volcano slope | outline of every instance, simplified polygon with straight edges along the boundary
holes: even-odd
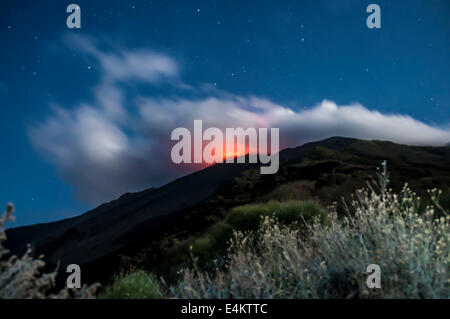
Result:
[[[194,234],[202,233],[209,227],[223,219],[232,207],[257,201],[299,199],[313,199],[324,206],[339,201],[341,197],[348,199],[355,189],[363,187],[381,161],[387,160],[391,178],[391,187],[398,191],[406,181],[418,194],[435,187],[444,190],[443,205],[450,206],[450,147],[414,147],[383,141],[369,141],[337,137],[327,139],[280,151],[280,168],[277,174],[260,176],[258,164],[217,164],[178,179],[162,187],[148,189],[140,192],[124,194],[119,198],[76,217],[55,222],[8,229],[5,245],[14,254],[22,254],[29,242],[37,254],[44,254],[48,270],[53,270],[57,263],[63,271],[69,263],[81,265],[83,282],[106,281],[126,263],[155,268],[160,274],[174,272],[183,262],[170,260],[169,252],[174,243],[182,242]],[[58,279],[59,284],[64,283],[65,271]]]

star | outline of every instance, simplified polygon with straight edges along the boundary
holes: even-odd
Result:
[[[87,70],[91,70],[92,67],[90,66],[86,67],[89,69]]]
[[[12,26],[10,25],[8,25],[8,29],[12,29]]]

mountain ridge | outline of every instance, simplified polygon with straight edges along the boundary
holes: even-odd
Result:
[[[23,252],[27,243],[32,243],[37,253],[45,254],[49,269],[60,262],[64,270],[66,264],[75,263],[82,267],[84,278],[88,281],[102,280],[111,275],[117,267],[117,259],[120,254],[132,255],[136,251],[147,246],[156,246],[153,250],[156,254],[167,236],[183,237],[192,232],[200,231],[214,220],[218,220],[225,211],[234,205],[247,203],[266,196],[283,184],[302,180],[315,185],[313,195],[325,201],[332,200],[335,193],[349,194],[351,188],[364,185],[363,180],[384,158],[389,161],[396,180],[408,176],[413,182],[417,180],[425,186],[434,186],[433,181],[437,181],[443,185],[450,185],[450,149],[439,147],[415,147],[383,141],[369,141],[339,137],[333,137],[321,141],[308,143],[298,147],[285,149],[280,152],[280,171],[273,175],[257,175],[259,164],[217,164],[177,179],[163,186],[134,193],[126,193],[112,201],[101,205],[79,216],[54,222],[8,229],[5,246],[17,255]],[[333,178],[345,180],[340,184],[332,184]]]

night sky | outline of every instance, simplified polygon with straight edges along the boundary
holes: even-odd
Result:
[[[178,126],[188,126],[194,118],[204,118],[212,125],[249,125],[263,122],[279,126],[284,146],[296,146],[308,141],[334,135],[386,139],[418,145],[440,145],[450,141],[450,1],[420,1],[232,1],[228,0],[182,1],[19,1],[2,0],[0,4],[0,142],[2,149],[0,160],[0,204],[15,203],[17,221],[9,227],[56,220],[76,215],[124,193],[161,185],[185,173],[167,165],[171,130]],[[381,8],[381,29],[369,29],[366,25],[366,6],[376,2]],[[72,2],[81,6],[81,29],[68,29],[66,8]]]

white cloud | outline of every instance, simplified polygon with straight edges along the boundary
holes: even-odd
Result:
[[[155,53],[151,51],[138,51],[134,52],[124,52],[119,55],[111,54],[100,54],[98,57],[105,71],[105,77],[109,80],[116,81],[139,80],[147,81],[151,83],[157,83],[167,78],[174,77],[177,73],[177,67],[173,60],[163,55]]]
[[[311,109],[295,113],[287,112],[270,115],[272,125],[277,125],[285,130],[289,141],[300,143],[307,141],[320,139],[332,136],[342,136],[369,139],[387,140],[410,145],[431,145],[436,146],[443,145],[450,140],[450,130],[429,125],[414,119],[408,115],[388,114],[383,114],[377,111],[372,111],[359,104],[338,106],[333,102],[325,100]]]
[[[95,46],[95,41],[89,38],[80,36],[71,36],[66,38],[66,42],[75,49],[79,50],[92,56],[98,60],[102,67],[103,80],[106,82],[137,80],[144,81],[155,84],[167,80],[174,79],[178,74],[178,67],[175,61],[166,55],[155,52],[152,50],[137,50],[133,51],[117,49],[106,52],[99,49]]]
[[[204,128],[211,127],[225,128],[230,127],[280,127],[281,146],[294,147],[310,141],[336,136],[386,140],[413,145],[442,145],[450,142],[450,129],[428,125],[405,115],[383,114],[358,104],[340,106],[327,99],[307,110],[297,111],[260,97],[243,97],[224,92],[220,93],[199,88],[206,95],[201,98],[192,99],[175,97],[128,96],[121,82],[130,80],[156,84],[166,81],[177,89],[181,90],[178,78],[178,65],[172,58],[149,50],[103,52],[87,39],[79,37],[75,39],[77,48],[97,59],[102,67],[102,80],[94,90],[94,97],[90,105],[81,104],[70,110],[58,106],[43,124],[30,128],[31,141],[42,154],[57,167],[64,179],[74,186],[80,197],[95,204],[112,199],[128,191],[134,191],[164,183],[195,168],[191,166],[176,170],[170,159],[170,132],[177,127],[192,127],[194,119],[202,119]],[[124,108],[124,100],[133,105],[133,109]]]

